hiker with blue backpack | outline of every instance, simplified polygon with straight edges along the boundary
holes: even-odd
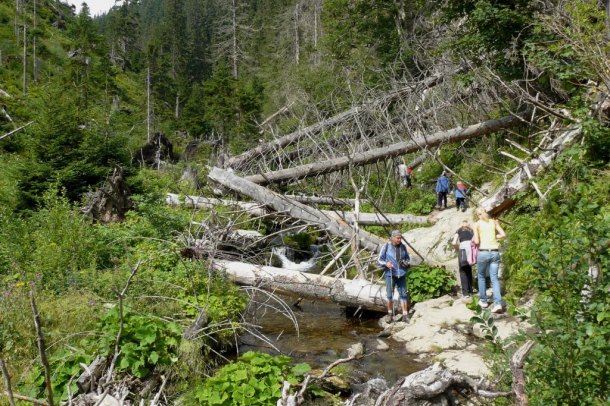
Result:
[[[398,230],[392,230],[389,242],[385,243],[381,250],[377,260],[378,265],[385,269],[387,308],[388,313],[385,318],[385,323],[392,323],[394,320],[393,297],[395,288],[398,290],[402,311],[401,321],[408,322],[408,294],[406,278],[408,270],[410,266],[410,257],[406,246],[402,241],[402,233]]]
[[[436,186],[435,190],[437,194],[437,209],[443,209],[441,208],[447,209],[447,196],[450,189],[450,181],[446,174],[444,170],[441,175],[437,180]]]
[[[460,208],[464,213],[466,210],[466,197],[468,193],[468,190],[462,181],[458,181],[455,188],[454,187],[453,191],[456,201],[456,208],[459,212]]]

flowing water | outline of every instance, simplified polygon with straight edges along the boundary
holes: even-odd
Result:
[[[372,318],[358,318],[348,317],[342,308],[333,304],[303,300],[299,305],[300,310],[294,309],[299,328],[299,335],[289,319],[277,313],[267,312],[264,318],[258,322],[263,332],[283,354],[291,356],[295,362],[307,362],[314,368],[324,368],[338,359],[346,357],[346,350],[355,343],[362,342],[365,346],[365,354],[370,352],[367,348],[367,342],[377,339],[377,334],[382,331],[377,320],[383,315],[376,315]],[[388,338],[382,338],[390,347],[389,351],[381,351],[349,363],[362,377],[382,377],[392,385],[397,379],[426,367],[427,365],[414,361],[414,355],[405,352],[403,344]],[[260,346],[261,342],[249,337],[243,341],[247,344],[241,346],[240,351],[255,350],[274,354],[278,354],[271,347]],[[294,298],[284,297],[287,303],[291,304],[295,302]]]

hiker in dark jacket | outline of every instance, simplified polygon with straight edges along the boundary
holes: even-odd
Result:
[[[441,176],[437,180],[436,186],[437,200],[437,207],[439,210],[444,207],[446,210],[447,206],[447,195],[450,189],[450,183],[449,179],[446,175],[446,172],[442,172]]]
[[[473,295],[472,280],[472,266],[469,260],[472,248],[471,245],[474,233],[467,220],[464,220],[461,226],[454,235],[452,243],[458,252],[458,260],[460,280],[462,295],[465,298],[469,298]]]

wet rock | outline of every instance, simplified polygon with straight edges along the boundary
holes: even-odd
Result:
[[[364,345],[361,343],[357,343],[350,346],[347,351],[347,356],[350,357],[358,357],[364,354]]]
[[[389,345],[385,342],[382,340],[378,338],[374,339],[368,340],[364,343],[368,351],[388,351],[389,349]]]

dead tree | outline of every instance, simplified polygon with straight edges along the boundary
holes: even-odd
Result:
[[[248,215],[257,216],[274,215],[274,213],[268,210],[259,203],[232,200],[209,198],[198,196],[184,196],[183,201],[179,195],[168,193],[166,197],[166,203],[177,206],[184,205],[188,207],[209,209],[218,206],[235,207],[245,211]],[[378,213],[364,213],[360,212],[358,222],[362,225],[391,225],[408,223],[413,224],[426,224],[436,220],[428,216],[418,216],[410,214],[406,214],[386,213],[382,215]],[[319,210],[325,217],[334,219],[339,222],[353,223],[355,219],[356,214],[350,211],[328,210]],[[299,202],[319,202],[324,204],[331,203],[344,203],[341,199],[311,197],[309,196],[284,196],[285,198]]]
[[[351,280],[301,272],[267,266],[259,266],[241,262],[223,261],[214,260],[212,265],[216,270],[225,272],[233,282],[242,285],[256,286],[268,290],[293,294],[303,297],[319,300],[331,301],[342,306],[356,307],[378,312],[385,312],[385,286],[373,283],[363,279],[355,279]]]
[[[230,172],[217,168],[213,168],[208,175],[210,179],[230,189],[247,196],[276,211],[284,213],[292,217],[303,221],[325,230],[331,234],[342,238],[349,241],[353,236],[353,230],[348,224],[342,223],[326,215],[321,211],[297,202],[261,186],[239,177]],[[364,230],[360,230],[358,236],[360,247],[374,253],[379,251],[380,248],[386,241]]]
[[[515,201],[514,196],[518,193],[527,189],[530,184],[534,184],[533,177],[543,172],[545,168],[549,166],[554,158],[582,133],[579,125],[578,127],[567,129],[559,136],[545,149],[543,153],[526,162],[522,162],[520,166],[516,168],[517,172],[509,181],[491,196],[481,201],[480,206],[493,216],[496,216],[514,205]]]
[[[123,219],[126,213],[133,205],[130,195],[131,194],[123,176],[123,172],[121,168],[115,168],[112,174],[101,188],[96,191],[87,194],[87,203],[85,207],[81,208],[81,212],[97,221],[104,223]]]
[[[251,182],[263,185],[273,183],[280,183],[292,180],[320,175],[345,169],[350,165],[350,161],[355,165],[364,165],[420,150],[425,146],[430,147],[437,146],[443,143],[454,142],[487,135],[495,131],[513,127],[523,122],[523,117],[516,115],[486,121],[471,125],[465,128],[456,128],[446,131],[440,132],[412,141],[399,142],[385,147],[373,149],[365,152],[356,153],[351,156],[344,156],[330,160],[315,162],[291,168],[245,177]]]
[[[226,166],[235,169],[239,169],[256,159],[269,153],[288,146],[308,136],[314,136],[327,129],[345,122],[359,115],[364,112],[375,110],[379,105],[384,105],[392,102],[416,90],[427,89],[436,85],[442,81],[447,76],[453,75],[461,70],[460,69],[448,75],[442,76],[441,75],[429,77],[419,84],[406,86],[402,88],[392,91],[372,101],[349,109],[312,125],[260,145],[228,160]]]

